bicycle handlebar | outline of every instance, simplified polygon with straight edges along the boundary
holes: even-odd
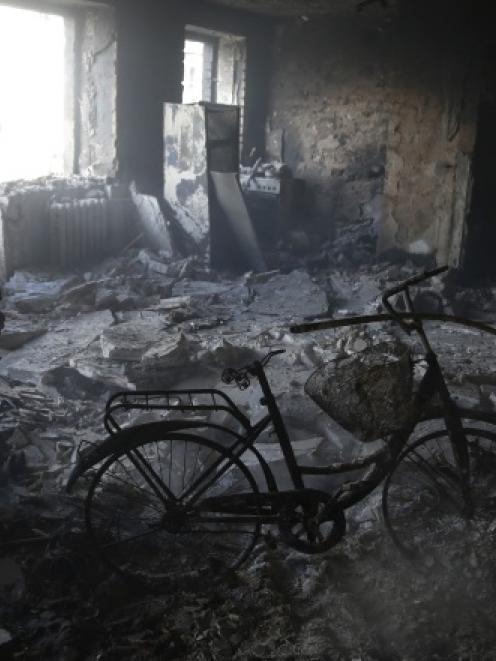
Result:
[[[385,298],[387,299],[396,294],[400,293],[406,289],[410,287],[418,284],[423,281],[427,280],[440,274],[445,272],[450,268],[446,265],[435,269],[430,271],[426,271],[423,273],[408,279],[401,283],[395,287],[388,289],[383,295],[383,303]]]
[[[408,312],[414,313],[413,304],[409,292],[410,287],[417,285],[422,282],[447,271],[449,267],[445,265],[413,277],[406,280],[398,285],[387,290],[382,297],[382,302],[387,311],[391,314],[402,328],[408,333],[419,329],[415,321],[405,321],[399,312],[397,312],[389,300],[393,296],[402,293],[405,295],[409,309]]]

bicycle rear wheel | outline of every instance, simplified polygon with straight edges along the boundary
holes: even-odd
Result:
[[[126,450],[107,459],[95,474],[87,495],[85,508],[87,529],[101,558],[118,572],[151,584],[166,581],[181,581],[216,578],[221,574],[238,568],[248,557],[256,543],[261,527],[257,519],[258,488],[248,469],[227,450],[209,440],[182,433],[167,434],[144,426],[136,431],[136,440]],[[248,518],[209,507],[209,499],[241,494],[252,494],[252,517]]]
[[[487,430],[466,427],[465,432],[469,445],[470,479],[470,491],[473,509],[469,508],[464,497],[460,476],[447,430],[440,430],[423,437],[403,451],[384,483],[382,504],[385,523],[394,543],[402,553],[421,567],[427,568],[436,564],[462,564],[493,537],[496,541],[496,527],[494,523],[496,508],[496,434]]]

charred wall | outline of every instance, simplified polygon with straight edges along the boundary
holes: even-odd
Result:
[[[138,4],[126,0],[117,4],[118,52],[117,84],[118,148],[119,172],[124,178],[136,180],[139,190],[159,196],[163,188],[163,102],[181,102],[182,92],[184,38],[186,24],[245,36],[247,40],[247,63],[246,112],[244,126],[244,144],[246,152],[256,146],[261,153],[264,147],[264,126],[267,106],[268,73],[271,56],[272,23],[269,19],[213,6],[200,2],[159,2],[147,0]]]
[[[477,101],[478,50],[475,44],[472,4],[415,2],[391,2],[388,9],[372,5],[360,14],[351,9],[327,18],[288,21],[278,28],[270,100],[269,129],[283,129],[285,134],[285,156],[297,175],[306,179],[313,195],[314,210],[328,233],[333,235],[342,225],[373,217],[379,226],[381,250],[398,247],[408,250],[434,252],[442,260],[449,256],[456,260],[462,235],[469,173],[469,162],[474,143]]]
[[[284,130],[284,156],[296,175],[306,180],[311,194],[313,210],[326,224],[329,231],[336,225],[349,223],[373,212],[364,206],[381,205],[387,136],[388,106],[385,98],[387,50],[383,33],[390,29],[387,16],[382,12],[362,17],[351,12],[340,16],[312,18],[308,21],[292,20],[280,26],[277,33],[268,125],[269,130]]]
[[[76,93],[78,98],[76,127],[77,131],[76,139],[77,143],[75,171],[90,175],[103,176],[116,174],[116,76],[117,36],[114,11],[110,8],[96,9],[80,12],[76,20],[76,56],[75,63]]]

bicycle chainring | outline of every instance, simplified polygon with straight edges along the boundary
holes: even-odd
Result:
[[[323,492],[303,490],[301,500],[293,499],[286,504],[281,505],[279,512],[279,531],[282,541],[289,546],[300,552],[307,554],[316,554],[324,552],[336,545],[342,538],[346,530],[346,520],[343,510],[337,506],[331,497]]]

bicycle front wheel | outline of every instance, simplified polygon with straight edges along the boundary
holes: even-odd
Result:
[[[450,439],[447,430],[440,430],[423,437],[404,450],[384,484],[382,504],[385,523],[394,543],[404,555],[422,567],[427,568],[438,563],[451,566],[466,563],[480,547],[496,535],[494,520],[496,509],[496,434],[485,429],[466,428],[465,432],[468,442],[470,474],[469,481],[470,504],[468,503]]]
[[[258,488],[251,474],[241,461],[234,459],[228,450],[206,439],[183,433],[165,434],[152,425],[136,429],[136,441],[124,451],[107,459],[95,474],[87,495],[85,511],[87,530],[99,554],[106,563],[119,572],[150,584],[168,580],[178,581],[216,578],[221,574],[238,568],[248,557],[256,543],[261,527],[257,519]],[[229,496],[251,494],[252,516],[238,515],[226,508],[212,507],[209,503],[229,502]]]

